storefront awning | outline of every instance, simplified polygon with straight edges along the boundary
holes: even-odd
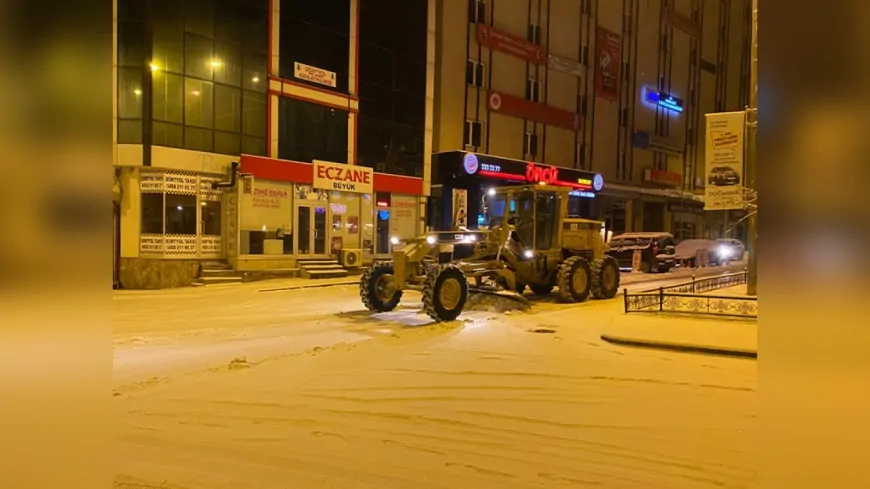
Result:
[[[663,198],[673,200],[685,201],[703,204],[704,200],[703,196],[677,189],[665,189],[642,187],[618,184],[607,183],[601,191],[601,195],[626,198],[637,198],[647,196]]]

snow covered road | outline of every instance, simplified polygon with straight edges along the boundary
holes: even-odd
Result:
[[[503,314],[468,312],[457,322],[433,325],[417,312],[414,295],[408,294],[404,309],[374,316],[362,311],[354,286],[262,293],[249,286],[231,289],[195,289],[116,296],[115,403],[119,413],[116,440],[117,488],[207,489],[218,488],[473,488],[590,487],[613,488],[659,488],[750,487],[755,480],[756,364],[750,361],[618,348],[598,340],[598,333],[623,310],[620,299],[569,305],[538,301],[531,313]]]

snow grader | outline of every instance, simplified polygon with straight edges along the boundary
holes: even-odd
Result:
[[[374,312],[388,312],[397,307],[405,290],[421,291],[423,298],[424,312],[437,322],[454,320],[461,314],[470,293],[494,294],[507,300],[521,300],[527,285],[535,295],[550,294],[556,287],[559,300],[566,302],[585,302],[590,295],[600,299],[613,298],[618,292],[620,275],[617,261],[606,254],[606,246],[601,232],[602,222],[568,216],[570,188],[544,185],[526,185],[496,188],[484,198],[487,222],[483,229],[430,233],[408,241],[393,251],[392,261],[376,263],[363,274],[360,281],[360,296],[367,309]]]

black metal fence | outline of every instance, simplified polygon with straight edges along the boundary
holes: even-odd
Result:
[[[624,289],[625,312],[670,312],[750,318],[757,318],[758,310],[757,297],[745,296],[722,296],[705,294],[713,290],[745,284],[747,279],[747,271],[733,273],[699,279],[692,278],[691,282],[686,282],[666,287],[631,293]]]

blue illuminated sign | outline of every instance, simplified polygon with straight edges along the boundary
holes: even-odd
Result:
[[[683,100],[663,92],[647,91],[646,94],[646,101],[666,109],[677,112],[683,112]]]

